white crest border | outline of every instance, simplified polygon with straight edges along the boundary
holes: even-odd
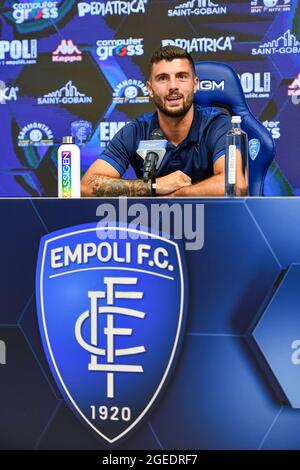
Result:
[[[54,368],[62,386],[68,398],[78,413],[97,434],[110,443],[113,443],[120,439],[133,429],[149,410],[159,394],[165,382],[170,370],[177,348],[181,330],[183,317],[184,295],[184,284],[183,271],[179,249],[177,244],[174,242],[158,235],[143,231],[130,228],[114,226],[104,227],[95,226],[97,227],[69,232],[46,240],[44,244],[41,265],[39,286],[40,292],[40,302],[43,326],[44,333],[48,349]],[[174,246],[177,254],[180,277],[180,303],[179,320],[175,339],[170,358],[161,380],[154,394],[143,411],[140,414],[134,422],[120,434],[114,438],[110,439],[98,430],[83,413],[71,395],[61,375],[55,360],[50,343],[46,324],[44,303],[43,286],[45,259],[47,251],[47,245],[53,241],[82,233],[107,229],[112,230],[125,231],[135,233],[162,240],[164,243],[168,243]]]

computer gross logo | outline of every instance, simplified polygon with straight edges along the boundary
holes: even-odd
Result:
[[[143,38],[133,38],[131,37],[126,39],[102,39],[97,41],[97,46],[96,53],[101,61],[108,59],[110,57],[120,57],[118,58],[127,57],[140,56],[144,54]]]
[[[14,3],[12,6],[12,17],[16,24],[21,24],[27,21],[36,21],[44,19],[54,19],[58,18],[58,1],[36,1],[38,2]]]
[[[37,306],[40,331],[44,348],[50,367],[63,396],[74,413],[101,437],[111,443],[121,439],[145,417],[163,390],[175,365],[183,338],[186,313],[186,274],[183,245],[144,230],[137,230],[126,225],[104,226],[95,223],[73,227],[49,234],[42,238],[40,245],[36,278]]]

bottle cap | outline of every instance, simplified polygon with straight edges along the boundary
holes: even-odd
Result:
[[[233,124],[241,124],[241,116],[232,116],[231,121]]]
[[[63,144],[74,144],[75,140],[74,137],[70,136],[64,136],[62,140]]]

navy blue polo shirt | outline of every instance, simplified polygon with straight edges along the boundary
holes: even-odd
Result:
[[[219,157],[225,153],[226,138],[226,134],[231,128],[231,120],[229,115],[225,112],[219,109],[211,107],[202,107],[198,105],[194,105],[194,114],[192,124],[189,132],[186,138],[180,144],[176,146],[170,143],[167,144],[166,153],[157,172],[157,177],[164,176],[177,170],[180,170],[192,178],[192,183],[203,180],[213,175],[213,164]],[[101,155],[100,158],[112,165],[122,176],[130,164],[132,166],[138,179],[143,177],[143,159],[136,153],[140,140],[149,140],[153,130],[159,127],[157,112],[149,114],[143,115],[121,128],[108,145]]]

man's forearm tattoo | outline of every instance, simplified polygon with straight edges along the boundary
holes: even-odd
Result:
[[[128,197],[139,196],[151,196],[151,188],[150,183],[144,183],[141,179],[134,180],[130,180],[115,178],[99,175],[93,175],[88,179],[88,184],[92,189],[92,196],[101,197],[128,196]]]

